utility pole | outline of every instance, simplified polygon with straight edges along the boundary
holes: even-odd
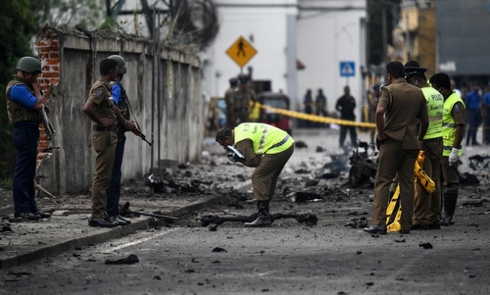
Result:
[[[383,60],[385,64],[385,65],[389,62],[388,53],[388,47],[387,30],[388,32],[387,23],[387,5],[386,1],[383,0],[381,4],[382,24],[382,34],[383,54]]]

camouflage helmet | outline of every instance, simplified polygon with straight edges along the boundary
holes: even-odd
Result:
[[[112,55],[107,58],[110,59],[115,60],[118,64],[118,74],[126,74],[127,70],[125,65],[125,61],[123,57],[119,55]]]
[[[27,73],[41,73],[41,64],[39,60],[33,57],[27,56],[26,57],[22,57],[18,62],[17,64],[16,69]]]

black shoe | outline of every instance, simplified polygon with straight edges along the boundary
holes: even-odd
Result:
[[[109,221],[108,219],[102,218],[89,218],[88,221],[88,225],[94,227],[105,227],[110,228],[118,226],[118,224],[114,222]]]
[[[32,214],[39,216],[41,218],[50,218],[51,216],[52,215],[46,212],[39,211]]]
[[[386,234],[387,232],[387,230],[386,225],[374,225],[367,228],[364,228],[363,230],[368,233],[375,234]]]
[[[123,226],[132,223],[129,221],[121,218],[120,219],[118,215],[114,216],[109,216],[107,219],[109,222],[114,223],[118,225],[119,225]]]
[[[435,222],[429,224],[428,227],[429,230],[437,230],[441,229],[441,225],[439,221],[435,221]]]
[[[410,234],[410,230],[401,230],[400,229],[399,234]]]
[[[270,226],[272,222],[271,221],[270,217],[267,214],[259,213],[254,221],[250,222],[244,223],[244,226],[249,227],[266,227]]]
[[[440,222],[440,225],[447,226],[454,225],[454,220],[452,216],[448,216],[444,217]]]
[[[116,216],[116,221],[121,222],[119,223],[123,222],[126,224],[124,225],[131,224],[131,221],[128,220],[124,218],[119,215]]]
[[[411,228],[411,230],[428,230],[428,225],[422,224],[413,224]]]
[[[14,217],[18,217],[29,220],[37,220],[41,217],[39,216],[29,212],[25,212],[27,213],[14,213]]]

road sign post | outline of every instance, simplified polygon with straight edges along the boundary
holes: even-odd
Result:
[[[227,49],[226,54],[234,61],[239,65],[240,69],[242,69],[244,65],[248,63],[253,56],[258,52],[247,40],[241,36]]]
[[[354,77],[355,75],[355,62],[353,61],[341,61],[339,65],[340,65],[339,70],[340,68],[340,76],[342,77],[346,77],[346,82],[348,86],[348,78],[350,77]]]

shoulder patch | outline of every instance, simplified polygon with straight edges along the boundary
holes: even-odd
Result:
[[[104,90],[100,89],[96,91],[96,97],[101,98],[103,95],[103,91]]]
[[[461,107],[460,104],[455,104],[453,109],[455,113],[456,112],[460,112],[461,111]]]

